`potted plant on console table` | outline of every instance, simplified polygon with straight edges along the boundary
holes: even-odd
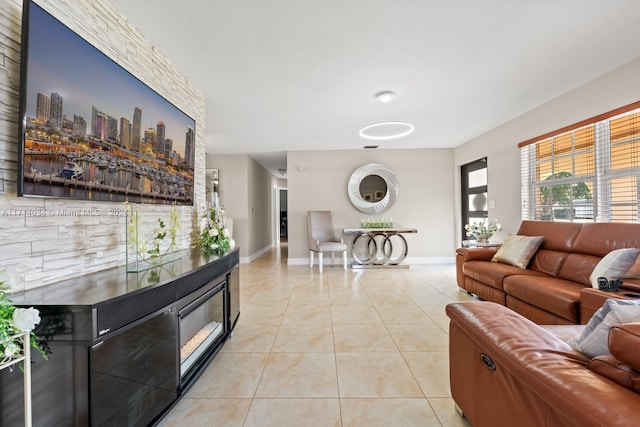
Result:
[[[210,208],[203,214],[205,221],[200,237],[199,245],[203,252],[207,254],[224,254],[235,247],[235,242],[231,236],[224,219],[224,212],[222,209]]]

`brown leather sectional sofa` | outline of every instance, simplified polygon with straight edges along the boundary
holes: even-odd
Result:
[[[502,263],[490,262],[496,250],[481,248],[458,248],[456,257],[458,286],[484,300],[495,302],[509,308],[539,324],[575,324],[586,323],[593,313],[611,294],[593,289],[589,277],[597,263],[612,250],[631,247],[640,248],[640,224],[630,223],[580,223],[537,221],[523,221],[517,234],[528,236],[543,236],[544,240],[532,258],[527,268],[523,269]],[[626,280],[616,297],[626,298],[623,293],[640,293],[640,279]]]
[[[625,427],[640,425],[640,351],[640,323],[615,326],[610,330],[608,346],[612,355],[597,357],[590,360],[572,349],[564,340],[578,334],[584,325],[541,326],[496,303],[470,301],[449,304],[446,309],[450,321],[450,379],[452,396],[458,407],[473,427],[587,427],[596,426]]]

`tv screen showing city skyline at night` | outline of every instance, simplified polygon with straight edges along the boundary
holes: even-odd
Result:
[[[85,40],[31,0],[25,0],[24,7],[22,42],[18,195],[121,202],[192,205],[194,196],[195,121]]]

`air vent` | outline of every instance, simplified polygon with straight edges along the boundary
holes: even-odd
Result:
[[[380,146],[374,145],[367,145],[362,148],[367,149],[375,149],[379,147]]]

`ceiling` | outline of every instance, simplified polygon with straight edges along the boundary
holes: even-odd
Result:
[[[640,2],[633,0],[540,0],[524,2],[509,0],[185,0],[111,0],[114,5],[155,45],[206,98],[206,150],[208,154],[249,154],[278,177],[286,176],[276,170],[286,167],[286,151],[359,149],[372,143],[383,148],[453,148],[621,65],[640,56]],[[413,122],[416,131],[400,139],[373,142],[359,137],[361,127],[387,120]],[[376,101],[373,94],[385,90],[392,90],[396,96],[389,104]]]

